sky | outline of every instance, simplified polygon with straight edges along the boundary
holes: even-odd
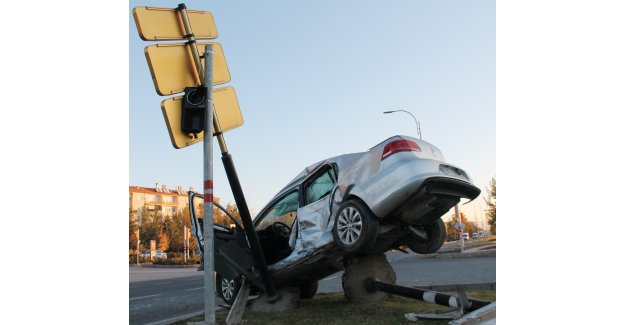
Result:
[[[224,134],[252,214],[256,213],[285,185],[305,167],[326,158],[347,153],[364,151],[393,135],[417,136],[415,120],[407,113],[382,114],[389,110],[408,110],[420,121],[422,138],[441,149],[447,161],[466,170],[483,194],[473,202],[459,207],[473,221],[482,222],[485,190],[496,172],[495,155],[495,1],[390,1],[273,1],[269,2],[215,1],[185,1],[188,9],[211,11],[220,35],[215,41],[222,44],[232,81],[224,85],[235,88],[244,120],[243,126]],[[130,1],[128,14],[129,32],[129,185],[152,187],[156,184],[203,190],[202,143],[176,150],[171,144],[159,103],[169,97],[156,95],[143,50],[156,42],[141,41],[130,11],[136,6],[176,7],[172,1]],[[215,195],[225,203],[234,202],[215,140],[214,181]]]

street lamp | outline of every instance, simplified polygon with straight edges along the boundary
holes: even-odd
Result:
[[[417,128],[417,132],[419,136],[419,139],[422,139],[421,135],[421,131],[420,124],[416,119],[413,114],[407,111],[403,110],[395,110],[391,111],[387,111],[383,112],[383,114],[387,114],[397,112],[403,112],[407,113],[411,115],[415,121]]]

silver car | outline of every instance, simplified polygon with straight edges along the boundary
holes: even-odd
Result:
[[[281,190],[255,218],[254,225],[275,286],[299,286],[304,299],[315,295],[318,280],[342,270],[345,256],[374,255],[405,245],[420,255],[436,252],[443,244],[446,234],[445,225],[440,218],[463,198],[473,200],[481,193],[465,171],[446,162],[441,151],[430,143],[407,136],[394,136],[363,152],[343,155],[323,160],[306,168]],[[238,224],[231,232],[215,228],[215,263],[219,281],[217,288],[225,284],[230,290],[237,270],[250,268],[246,278],[258,278],[251,266],[251,258],[240,261],[240,265],[220,273],[220,255],[224,255],[225,264],[232,263],[232,256],[249,252],[243,229]],[[191,206],[191,219],[196,217]],[[201,240],[201,233],[196,230],[196,236]],[[232,244],[242,248],[240,252]]]
[[[158,251],[155,251],[155,258],[162,259],[167,259],[167,254],[164,252],[160,250],[156,250]],[[151,256],[150,251],[145,251],[141,253],[140,252],[139,257],[145,258],[149,258]]]

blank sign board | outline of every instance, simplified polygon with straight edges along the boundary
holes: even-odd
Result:
[[[214,116],[223,133],[243,125],[243,119],[238,102],[235,91],[233,87],[223,87],[225,88],[213,89]],[[170,137],[173,146],[178,149],[203,141],[204,136],[204,132],[200,132],[195,138],[183,132],[181,128],[182,108],[183,97],[179,96],[165,100],[160,104]]]
[[[158,94],[164,96],[183,92],[185,87],[195,87],[201,84],[193,58],[190,45],[184,44],[159,44],[146,47],[144,51],[155,87]],[[226,62],[223,50],[219,43],[197,43],[199,55],[203,54],[207,44],[213,44],[213,85],[217,85],[229,82],[231,78]],[[202,60],[202,69],[204,69],[204,60]]]
[[[171,40],[183,40],[185,35],[182,20],[179,13],[174,9],[142,6],[133,8],[133,14],[138,31],[141,39],[148,41]],[[212,14],[206,11],[186,10],[195,39],[212,39],[218,36],[217,29]]]

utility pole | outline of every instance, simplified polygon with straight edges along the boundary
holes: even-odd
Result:
[[[205,115],[204,146],[204,161],[203,165],[204,171],[204,220],[203,224],[204,240],[204,288],[205,322],[209,324],[215,324],[215,284],[213,270],[214,272],[214,249],[213,214],[213,152],[212,148],[213,132],[212,128],[213,122],[212,89],[212,82],[213,48],[211,44],[207,44],[205,48],[204,59],[205,57],[205,79],[207,110]]]
[[[231,155],[227,150],[223,132],[242,125],[243,121],[233,87],[215,89],[211,86],[229,82],[231,78],[227,68],[223,52],[219,43],[197,43],[196,40],[216,38],[218,34],[212,15],[208,12],[188,11],[182,2],[176,9],[141,6],[133,8],[133,14],[139,35],[143,40],[154,41],[187,40],[184,44],[174,43],[150,45],[144,50],[156,91],[159,95],[164,96],[184,92],[183,97],[172,97],[163,101],[161,106],[173,147],[180,149],[199,142],[204,143],[204,196],[203,252],[204,270],[204,324],[215,324],[215,295],[213,243],[213,151],[212,140],[214,135],[220,147],[225,170],[243,221],[245,231],[251,246],[255,262],[255,266],[265,285],[264,290],[271,303],[280,299],[272,280],[239,182]],[[199,50],[203,45],[205,66],[203,70]],[[196,26],[196,31],[192,30],[192,20]],[[217,112],[223,113],[221,120]]]
[[[140,237],[139,239],[140,233],[140,225],[136,232],[137,240],[137,257],[136,255],[137,261],[137,265],[140,265],[139,257],[140,253]]]
[[[454,208],[455,209],[455,213],[458,218],[460,237],[460,252],[463,253],[464,249],[464,240],[463,235],[464,229],[461,216],[459,212],[459,209],[457,204]]]
[[[185,265],[187,261],[188,247],[188,229],[186,225],[184,225],[183,236],[183,254]]]

